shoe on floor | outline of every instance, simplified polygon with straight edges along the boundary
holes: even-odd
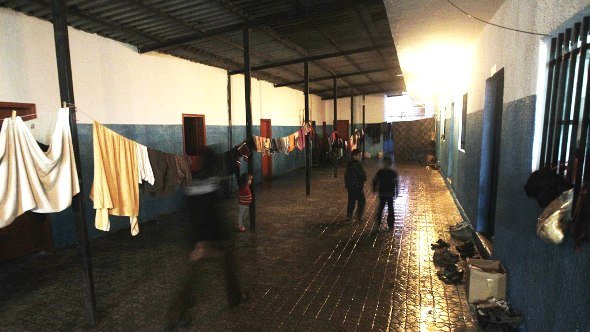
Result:
[[[471,225],[468,221],[464,220],[452,226],[449,226],[449,231],[456,230],[462,229],[466,227],[471,227]]]
[[[471,227],[465,227],[463,228],[458,230],[454,230],[450,231],[451,237],[454,239],[459,240],[464,242],[468,242],[473,240],[473,231]]]
[[[448,248],[450,245],[448,243],[441,239],[438,239],[435,243],[431,244],[431,249],[436,250],[434,249]]]

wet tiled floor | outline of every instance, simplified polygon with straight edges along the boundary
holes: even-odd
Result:
[[[212,260],[206,267],[206,282],[199,289],[197,305],[192,311],[193,321],[187,330],[227,331],[283,330],[312,331],[438,331],[475,330],[476,326],[467,306],[464,285],[446,285],[436,277],[430,245],[440,237],[448,241],[447,227],[460,220],[460,216],[439,173],[416,165],[399,165],[401,194],[395,202],[395,226],[392,232],[373,231],[378,197],[366,186],[367,205],[364,220],[345,221],[346,193],[343,184],[343,168],[336,179],[331,178],[332,169],[315,169],[312,178],[312,195],[306,198],[303,172],[296,172],[257,188],[258,212],[257,233],[236,233],[235,237],[240,266],[240,279],[250,300],[231,310],[225,300],[221,264]],[[186,263],[185,233],[189,230],[175,214],[145,224],[139,236],[132,239],[125,230],[93,241],[92,248],[99,320],[96,326],[89,326],[84,319],[83,300],[78,274],[76,251],[69,249],[51,255],[39,256],[0,265],[0,331],[99,330],[103,331],[122,330],[158,331],[163,329],[165,311]],[[367,161],[364,166],[371,177],[377,169],[376,161]],[[233,198],[229,208],[232,217],[238,213]]]

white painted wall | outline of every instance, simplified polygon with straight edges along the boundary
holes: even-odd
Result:
[[[260,125],[260,119],[271,119],[272,126],[297,126],[301,125],[304,118],[304,112],[305,104],[303,92],[286,87],[274,88],[272,83],[253,79],[251,88],[253,125]],[[245,125],[245,110],[244,79],[243,75],[233,75],[231,80],[232,88],[232,125]],[[325,117],[323,108],[323,104],[319,96],[310,95],[310,119],[321,122]]]
[[[139,54],[133,46],[70,28],[69,35],[75,99],[78,107],[100,122],[107,124],[153,124],[176,125],[181,124],[182,113],[205,114],[207,125],[227,125],[227,75],[225,70],[195,63],[174,57],[157,53]],[[51,23],[10,10],[0,8],[0,97],[0,101],[36,103],[38,113],[55,111],[60,105],[59,89],[52,27]],[[303,92],[288,88],[275,88],[268,82],[253,80],[252,87],[253,116],[254,124],[259,124],[259,118],[272,118],[272,125],[299,125],[303,116],[304,101]],[[232,80],[233,125],[245,125],[243,76],[235,76]],[[42,141],[46,141],[53,127],[52,122],[40,115],[36,124],[35,135]],[[323,104],[318,96],[313,96],[311,103],[313,116],[324,117]],[[92,123],[88,117],[80,114],[79,123]]]
[[[468,113],[482,110],[484,105],[485,80],[491,76],[491,68],[496,65],[496,70],[505,69],[504,98],[504,104],[536,93],[538,74],[539,44],[542,37],[510,31],[487,25],[481,34],[474,50],[474,66],[471,77],[469,90]],[[589,5],[588,0],[506,0],[495,14],[491,21],[494,23],[519,29],[547,34],[555,31],[566,21]],[[545,80],[544,76],[539,78]]]
[[[365,123],[380,123],[384,121],[385,113],[385,95],[377,94],[373,95],[365,95]],[[337,98],[337,104],[338,120],[350,120],[350,106],[351,102],[350,97]],[[354,96],[354,123],[362,123],[362,108],[363,102],[361,96]],[[323,101],[326,120],[325,120],[328,125],[333,124],[333,99]]]

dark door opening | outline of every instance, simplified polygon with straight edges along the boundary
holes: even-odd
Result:
[[[262,155],[262,175],[263,179],[268,179],[272,177],[272,156],[268,155]],[[271,121],[270,119],[261,119],[260,128],[261,137],[272,138]]]
[[[450,113],[449,136],[447,148],[448,148],[448,155],[447,172],[447,176],[448,180],[452,183],[453,177],[453,159],[456,152],[455,142],[454,137],[455,137],[454,126],[454,119],[455,121],[454,112],[454,103],[451,103],[450,108]]]
[[[501,132],[502,121],[503,101],[504,70],[502,69],[486,80],[482,135],[482,141],[478,207],[478,213],[476,230],[483,234],[491,240],[493,239],[495,224],[495,213],[497,196],[498,174],[498,169],[500,154]]]
[[[18,217],[8,226],[0,229],[0,261],[4,261],[28,255],[42,251],[54,251],[49,214],[37,214],[29,211]],[[23,103],[0,102],[0,126],[3,118],[11,117],[13,109],[25,122],[36,118],[36,109],[35,104]]]
[[[206,138],[205,115],[183,114],[183,137],[184,153],[188,155],[197,155],[199,150],[206,145]]]
[[[349,139],[349,120],[337,120],[337,131],[340,139],[342,139],[346,141]]]

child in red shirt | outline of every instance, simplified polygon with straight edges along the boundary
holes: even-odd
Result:
[[[250,188],[252,181],[252,174],[245,173],[241,175],[240,179],[238,195],[239,209],[238,221],[237,223],[239,232],[245,232],[246,230],[243,224],[243,219],[249,211],[249,207],[252,201],[252,196]]]

